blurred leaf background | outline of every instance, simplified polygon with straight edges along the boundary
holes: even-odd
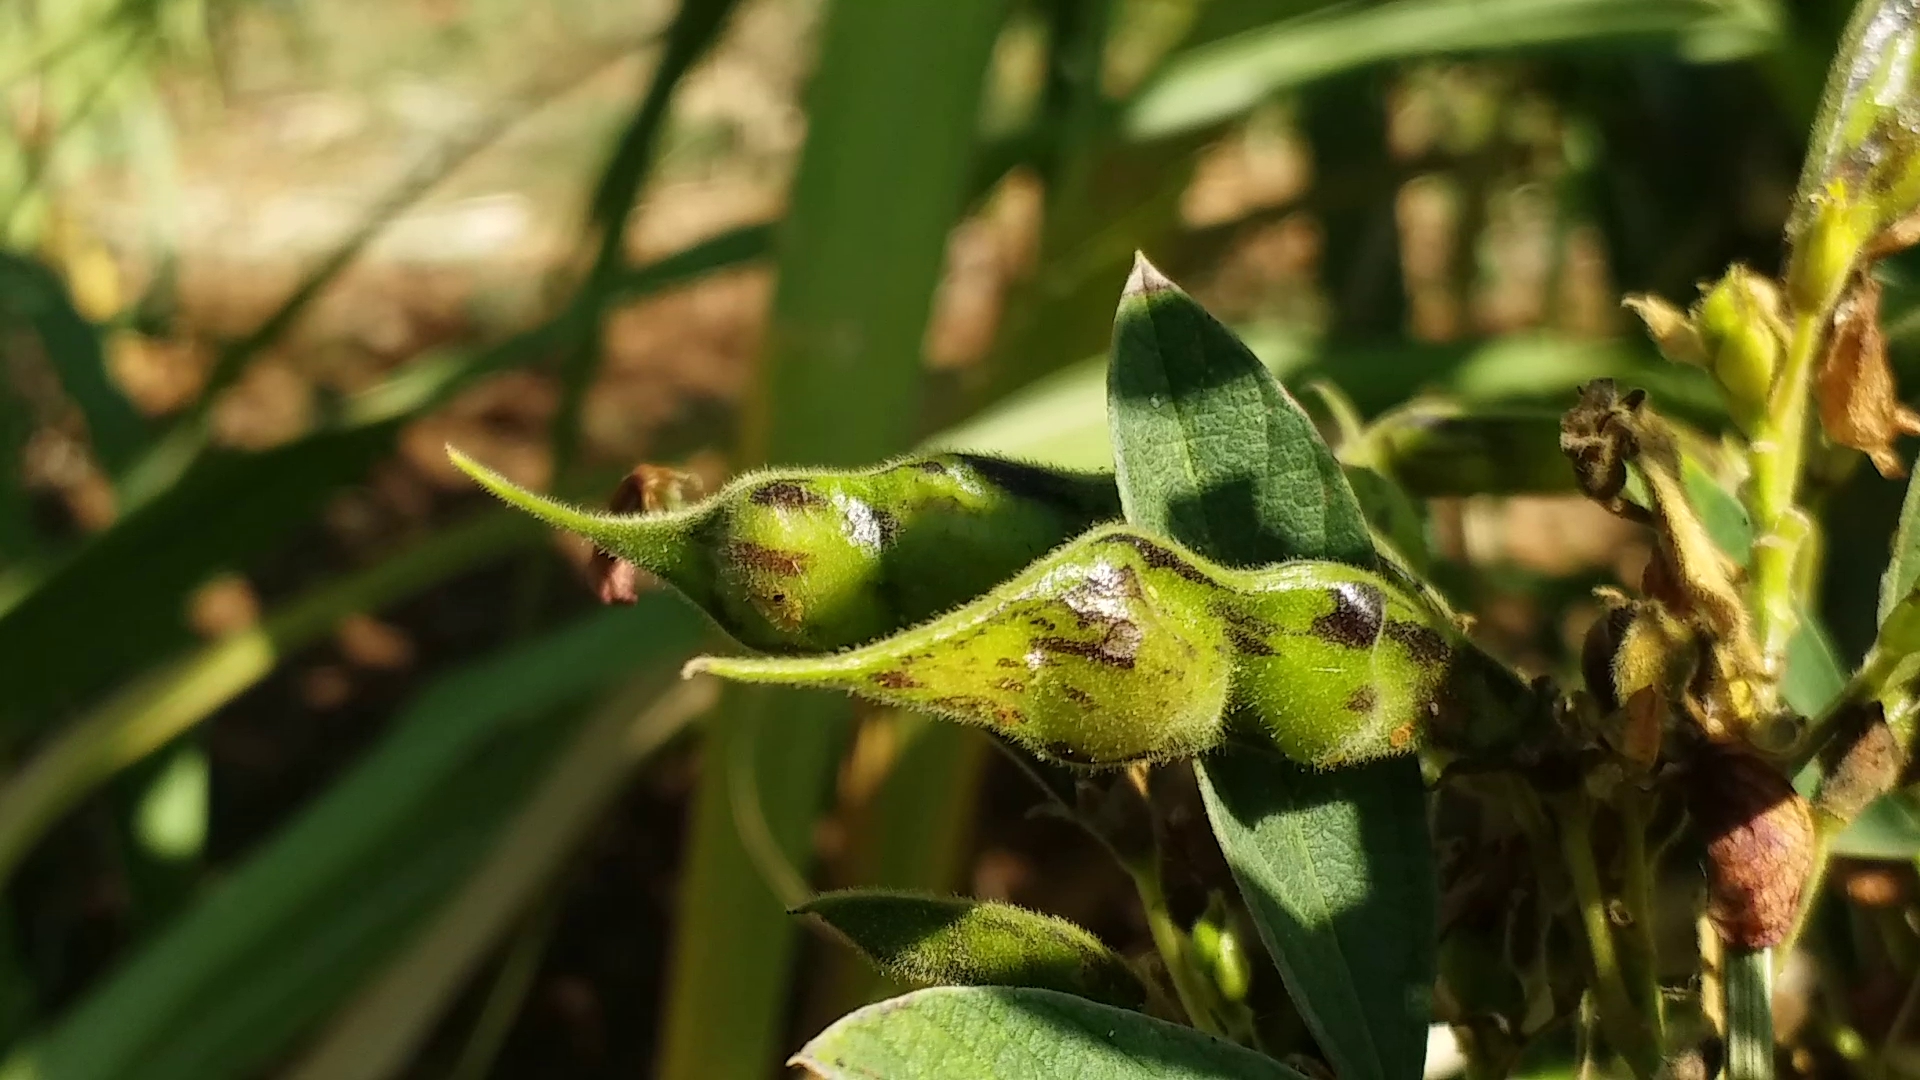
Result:
[[[1108,463],[1100,366],[1121,281],[1137,248],[1235,324],[1294,386],[1332,385],[1364,422],[1419,394],[1443,393],[1482,411],[1556,407],[1595,375],[1631,378],[1709,435],[1723,423],[1700,373],[1665,367],[1617,310],[1619,293],[1651,290],[1680,301],[1732,260],[1770,270],[1844,0],[995,0],[583,0],[20,0],[0,10],[0,683],[0,1077],[765,1077],[807,1034],[888,989],[783,914],[810,886],[877,884],[970,892],[1066,915],[1139,952],[1147,935],[1115,874],[1063,824],[1022,820],[1029,794],[973,734],[807,694],[719,694],[674,676],[708,631],[665,593],[625,610],[595,609],[578,579],[586,555],[492,506],[444,462],[448,441],[523,483],[596,502],[636,460],[673,463],[715,479],[762,462],[855,465],[930,443],[1087,467]],[[1566,670],[1596,583],[1636,574],[1640,542],[1533,470],[1483,497],[1439,467],[1417,482],[1442,579],[1495,647],[1535,670]],[[1863,650],[1900,490],[1840,467],[1819,478],[1831,521],[1823,610],[1842,652]],[[1860,854],[1911,859],[1920,815],[1887,812]],[[1915,292],[1895,265],[1887,318],[1898,347],[1914,337]],[[1552,456],[1552,425],[1518,425],[1510,461]],[[1857,958],[1863,987],[1911,973]]]

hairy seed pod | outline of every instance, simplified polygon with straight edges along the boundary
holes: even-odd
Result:
[[[1169,541],[1122,525],[1097,529],[1045,557],[1002,586],[943,617],[859,649],[821,657],[767,659],[701,658],[688,667],[737,680],[838,689],[993,729],[1049,760],[1104,767],[1189,756],[1217,745],[1230,723],[1294,761],[1323,769],[1428,748],[1447,752],[1514,747],[1528,731],[1530,692],[1513,675],[1470,647],[1452,626],[1383,576],[1342,564],[1301,560],[1244,572],[1220,567]]]
[[[1686,789],[1687,806],[1696,828],[1705,841],[1709,890],[1708,915],[1729,947],[1751,950],[1769,948],[1783,941],[1793,924],[1814,853],[1814,826],[1808,804],[1777,769],[1741,745],[1714,743],[1697,753]]]
[[[797,471],[756,473],[740,477],[706,500],[678,511],[624,515],[586,512],[527,491],[451,449],[452,461],[495,495],[554,526],[584,536],[607,554],[654,573],[702,609],[728,634],[746,646],[768,652],[818,652],[866,642],[928,618],[988,589],[1076,533],[1120,513],[1112,476],[1062,473],[1024,464],[969,454],[933,454],[849,472]]]

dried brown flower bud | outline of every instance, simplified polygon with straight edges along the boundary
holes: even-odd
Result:
[[[1715,743],[1698,753],[1686,792],[1689,812],[1706,845],[1709,897],[1708,914],[1727,946],[1748,950],[1772,947],[1784,940],[1793,923],[1813,857],[1814,826],[1808,805],[1779,771],[1743,746]]]
[[[1892,446],[1900,434],[1920,434],[1920,416],[1900,402],[1879,321],[1880,285],[1869,277],[1864,277],[1841,301],[1836,312],[1832,337],[1816,383],[1822,425],[1833,442],[1867,453],[1878,473],[1889,479],[1905,476],[1907,470]]]
[[[1883,718],[1883,710],[1877,701],[1853,708],[1820,755],[1826,771],[1813,805],[1823,814],[1851,823],[1869,804],[1898,785],[1906,759],[1898,740]]]
[[[608,509],[615,513],[656,512],[678,508],[699,496],[701,485],[696,476],[665,467],[641,463],[622,479],[609,500]],[[588,564],[587,573],[601,602],[605,604],[634,604],[638,595],[638,570],[634,563],[596,548]]]

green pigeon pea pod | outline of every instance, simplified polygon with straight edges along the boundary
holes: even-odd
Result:
[[[1513,747],[1523,733],[1525,689],[1509,672],[1474,651],[1451,625],[1382,575],[1337,563],[1301,560],[1243,572],[1217,566],[1173,543],[1126,526],[1107,526],[1059,548],[992,592],[938,619],[862,648],[827,656],[770,659],[702,657],[687,668],[732,679],[841,690],[992,729],[1047,760],[1101,767],[1190,756],[1217,746],[1231,729],[1274,746],[1295,762],[1329,768],[1421,749],[1486,751]]]
[[[947,453],[919,456],[857,471],[786,471],[753,473],[737,478],[713,496],[679,511],[619,514],[585,511],[525,490],[450,447],[452,461],[490,492],[551,525],[584,536],[602,550],[657,575],[703,610],[731,637],[750,648],[772,653],[821,652],[870,641],[942,612],[991,588],[1064,540],[1120,513],[1112,476],[1073,474],[977,455]]]

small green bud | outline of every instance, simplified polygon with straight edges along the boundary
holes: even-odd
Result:
[[[1226,1002],[1243,1002],[1251,986],[1252,968],[1244,943],[1233,925],[1222,896],[1214,892],[1206,910],[1190,931],[1195,957],[1213,985]]]
[[[1874,205],[1855,199],[1843,181],[1835,181],[1811,196],[1803,223],[1794,236],[1786,277],[1788,299],[1795,312],[1815,313],[1828,311],[1837,303],[1862,256],[1880,226]]]
[[[1766,413],[1772,379],[1784,353],[1786,333],[1782,300],[1773,282],[1735,264],[1721,280],[1708,289],[1695,310],[1693,325],[1709,368],[1722,391],[1731,416],[1743,431],[1751,432]]]
[[[936,614],[986,590],[1076,533],[1120,513],[1112,476],[1066,473],[975,455],[950,453],[911,458],[864,470],[763,472],[742,476],[711,497],[683,510],[625,515],[581,510],[529,492],[450,448],[452,461],[495,495],[551,525],[586,537],[607,553],[659,576],[703,610],[735,640],[767,652],[819,652],[872,640]]]

